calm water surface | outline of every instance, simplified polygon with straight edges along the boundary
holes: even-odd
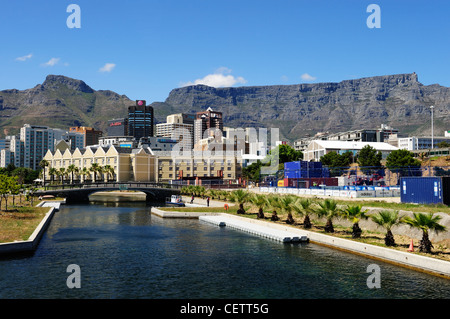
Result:
[[[55,215],[37,250],[31,255],[0,259],[0,298],[213,298],[265,298],[269,299],[334,298],[450,298],[450,280],[443,279],[312,244],[288,245],[253,236],[234,230],[218,227],[196,220],[178,220],[164,219],[151,215],[149,206],[142,203],[105,203],[73,206],[64,206]],[[381,267],[381,289],[368,289],[366,282],[370,274],[366,272],[367,266],[374,263]],[[69,289],[65,283],[69,275],[66,267],[71,264],[78,264],[81,270],[81,289]]]

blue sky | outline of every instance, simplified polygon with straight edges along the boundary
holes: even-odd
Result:
[[[411,1],[317,0],[311,1],[226,0],[148,0],[130,1],[39,0],[2,1],[0,14],[0,89],[27,89],[43,82],[47,74],[59,74],[83,80],[95,90],[109,89],[133,99],[146,99],[148,103],[165,100],[172,88],[195,83],[203,83],[215,86],[241,86],[333,82],[362,77],[416,72],[424,85],[437,83],[450,87],[450,1]],[[81,8],[81,28],[67,28],[66,21],[71,13],[65,11],[72,2]],[[372,2],[380,7],[381,28],[368,28],[366,21],[371,13],[365,11]]]

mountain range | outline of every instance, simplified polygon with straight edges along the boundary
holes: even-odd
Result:
[[[430,106],[434,104],[434,115],[435,135],[443,135],[443,130],[450,130],[450,88],[436,84],[430,85],[421,84],[416,73],[369,77],[330,83],[324,83],[216,88],[203,85],[195,85],[173,89],[164,102],[153,102],[156,123],[165,122],[167,115],[175,113],[194,113],[210,108],[223,113],[224,126],[235,127],[254,127],[279,128],[281,136],[291,142],[301,137],[325,131],[336,132],[363,128],[374,129],[385,123],[405,134],[431,135],[431,119]],[[126,96],[107,90],[95,90],[82,81],[59,75],[48,75],[43,83],[26,90],[11,89],[0,91],[0,125],[3,135],[15,134],[24,123],[63,128],[79,125],[90,126],[106,131],[106,122],[111,119],[126,116],[128,106],[135,103]]]

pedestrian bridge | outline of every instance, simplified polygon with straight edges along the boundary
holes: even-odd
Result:
[[[146,194],[146,201],[163,201],[168,197],[180,194],[180,186],[176,185],[157,183],[135,183],[131,182],[125,183],[107,182],[109,183],[74,184],[56,185],[46,186],[45,190],[41,190],[34,193],[37,196],[52,195],[56,197],[61,197],[65,198],[67,204],[74,203],[89,202],[89,196],[97,192],[121,190],[139,191]]]

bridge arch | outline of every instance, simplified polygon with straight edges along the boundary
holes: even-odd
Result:
[[[89,202],[89,195],[99,192],[116,191],[121,189],[118,187],[86,187],[88,188],[66,189],[60,189],[41,191],[35,192],[36,196],[52,195],[54,196],[66,198],[66,203],[70,204],[71,203]],[[176,195],[180,194],[180,190],[176,189],[167,188],[145,187],[129,187],[128,190],[140,191],[146,195],[146,201],[164,201],[168,197],[172,195]]]

